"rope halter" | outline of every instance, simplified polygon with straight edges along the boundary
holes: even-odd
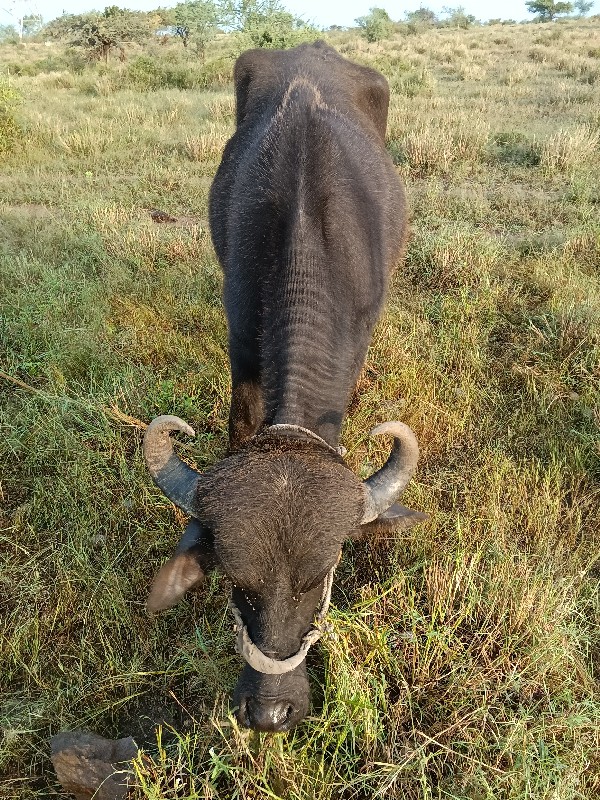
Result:
[[[252,642],[239,610],[231,600],[229,606],[235,621],[234,630],[237,634],[235,649],[254,670],[261,673],[275,675],[290,672],[300,665],[305,659],[309,649],[326,631],[326,627],[323,623],[329,607],[336,563],[328,573],[325,579],[322,595],[312,628],[304,636],[300,647],[295,654],[283,660],[279,660],[268,657]]]

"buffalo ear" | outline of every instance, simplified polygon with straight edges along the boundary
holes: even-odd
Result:
[[[198,585],[203,581],[204,573],[198,562],[196,555],[189,551],[176,554],[163,565],[154,579],[150,594],[146,602],[148,611],[153,612],[167,609],[177,604],[188,590]]]
[[[154,579],[150,594],[146,603],[148,611],[154,612],[170,608],[178,603],[186,592],[198,585],[203,581],[205,573],[214,567],[214,541],[211,532],[206,528],[195,518],[190,518],[174,554],[161,568]]]
[[[361,525],[357,533],[360,538],[367,537],[372,533],[387,533],[397,532],[408,529],[428,519],[428,514],[407,508],[398,503],[394,503],[387,510],[383,512],[371,522]]]

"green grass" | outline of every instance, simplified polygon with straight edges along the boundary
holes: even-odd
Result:
[[[371,46],[345,32],[333,41],[346,56],[382,69],[393,86],[387,146],[408,188],[413,231],[405,265],[398,270],[343,431],[350,465],[365,476],[385,459],[386,443],[368,440],[367,431],[383,419],[402,418],[417,432],[423,456],[405,502],[432,515],[427,523],[400,537],[349,544],[337,573],[331,617],[335,632],[309,655],[314,704],[311,717],[289,736],[264,736],[240,730],[228,712],[228,698],[240,668],[226,607],[227,581],[218,575],[178,607],[149,620],[143,606],[154,572],[173,550],[183,523],[182,515],[152,486],[141,458],[141,424],[159,413],[179,413],[199,432],[184,452],[202,469],[225,452],[229,385],[220,273],[207,228],[208,187],[234,123],[226,39],[215,43],[202,76],[178,51],[154,46],[155,71],[145,61],[90,67],[40,45],[0,50],[0,60],[23,101],[10,111],[21,132],[0,158],[0,371],[0,397],[0,726],[0,797],[30,800],[61,796],[49,759],[48,736],[61,730],[86,727],[109,737],[133,734],[144,750],[136,764],[139,800],[218,798],[465,800],[594,800],[600,790],[599,602],[600,420],[600,149],[598,20],[544,26],[528,25],[428,31]],[[183,226],[155,225],[147,210],[156,207],[187,220]]]

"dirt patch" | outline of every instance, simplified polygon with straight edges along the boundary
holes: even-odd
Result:
[[[118,717],[118,726],[123,736],[131,736],[140,747],[153,749],[156,745],[156,733],[158,727],[162,728],[163,740],[168,740],[173,736],[172,729],[181,730],[188,725],[190,718],[172,696],[166,696],[157,690],[155,694],[151,691],[129,703]],[[186,696],[184,683],[176,685],[177,695]]]

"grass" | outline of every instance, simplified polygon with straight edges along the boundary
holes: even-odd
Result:
[[[159,413],[179,413],[199,432],[185,452],[203,469],[225,452],[229,385],[220,273],[207,230],[207,189],[234,121],[226,40],[215,42],[202,75],[175,50],[133,54],[142,61],[87,68],[44,46],[4,47],[0,59],[22,101],[10,112],[22,133],[2,159],[0,215],[0,430],[0,627],[0,797],[30,800],[61,796],[49,760],[49,735],[82,726],[111,737],[133,734],[143,749],[136,765],[138,800],[221,798],[464,800],[593,800],[600,790],[599,602],[600,350],[599,94],[596,19],[545,26],[526,25],[428,31],[372,46],[344,32],[333,41],[346,56],[381,69],[393,85],[387,146],[409,190],[413,232],[405,265],[397,273],[342,435],[352,467],[365,476],[385,458],[386,443],[367,440],[367,431],[382,419],[401,418],[417,431],[423,457],[405,502],[431,513],[430,521],[397,539],[349,543],[335,578],[333,632],[309,657],[314,703],[312,716],[290,735],[269,737],[240,730],[228,712],[228,697],[240,669],[226,608],[227,581],[218,575],[177,608],[149,620],[143,605],[153,575],[177,542],[184,519],[149,481],[141,458],[141,424]],[[153,224],[150,207],[187,220],[182,226]]]

